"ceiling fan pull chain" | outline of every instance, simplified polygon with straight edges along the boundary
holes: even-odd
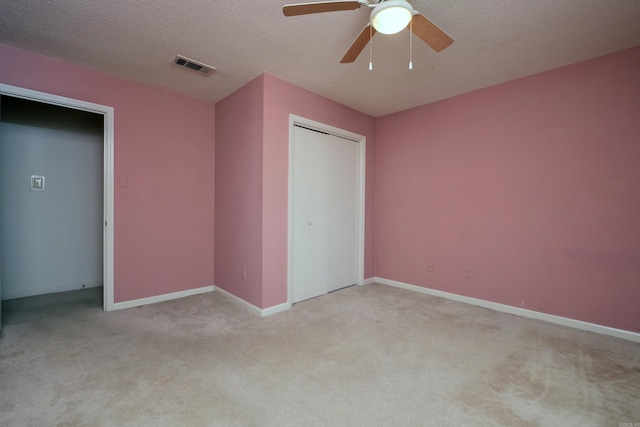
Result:
[[[372,46],[373,40],[372,36],[373,36],[372,30],[373,26],[371,25],[369,26],[370,30],[370,37],[369,42],[370,50],[369,48],[370,54],[369,71],[372,71],[373,67],[372,62]]]
[[[412,58],[412,49],[413,31],[412,27],[413,21],[413,16],[410,22],[410,29],[409,33],[410,37],[410,53],[409,70],[411,70],[413,69]]]

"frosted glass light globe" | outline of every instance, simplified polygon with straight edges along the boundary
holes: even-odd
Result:
[[[379,4],[373,10],[371,16],[371,22],[376,31],[385,34],[394,34],[399,32],[405,28],[411,20],[413,15],[413,7],[405,0],[389,0]]]

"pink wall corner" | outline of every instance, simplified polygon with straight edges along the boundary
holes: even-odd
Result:
[[[117,78],[57,60],[41,56],[0,44],[0,82],[7,84],[113,107],[115,120],[114,150],[115,196],[115,268],[114,287],[115,303],[213,285],[214,200],[212,192],[202,188],[202,183],[213,183],[215,121],[215,106],[207,103],[173,93]],[[127,176],[128,187],[119,187],[119,178]]]
[[[216,149],[215,198],[216,202],[215,215],[215,285],[256,306],[261,306],[262,298],[263,265],[262,240],[262,181],[263,163],[262,159],[263,129],[263,77],[259,76],[216,104]],[[242,269],[246,270],[246,277],[242,278]]]
[[[313,93],[270,75],[264,73],[264,136],[263,159],[263,212],[262,223],[263,239],[262,243],[263,259],[263,298],[261,307],[265,308],[287,302],[288,224],[288,203],[289,115],[293,114],[366,136],[367,150],[366,202],[365,223],[365,277],[374,277],[374,211],[374,168],[376,140],[375,135],[375,119],[331,100]]]
[[[638,199],[640,180],[640,47],[638,47],[383,117],[377,120],[375,216],[376,276],[635,332],[640,331],[640,206]],[[473,267],[473,279],[465,278],[465,267]],[[435,262],[435,272],[428,273],[426,263]]]

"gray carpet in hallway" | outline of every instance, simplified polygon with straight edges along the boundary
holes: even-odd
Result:
[[[640,344],[527,319],[376,284],[350,288],[295,305],[291,310],[260,319],[216,292],[144,307],[107,313],[101,311],[101,295],[94,289],[3,302],[4,327],[0,341],[0,426],[541,426],[618,426],[622,423],[640,423]]]

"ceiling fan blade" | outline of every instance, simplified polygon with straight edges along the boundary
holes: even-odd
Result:
[[[437,52],[440,52],[452,44],[454,40],[437,26],[424,16],[421,13],[413,16],[412,24],[411,25],[413,33],[416,35]]]
[[[364,6],[360,1],[355,0],[353,1],[332,1],[309,3],[285,5],[283,8],[283,14],[286,16],[293,16],[326,12],[349,10],[355,10]]]
[[[364,48],[369,42],[372,37],[376,32],[375,28],[371,27],[371,24],[368,24],[362,31],[358,36],[344,56],[340,62],[341,63],[351,63],[355,61]]]

